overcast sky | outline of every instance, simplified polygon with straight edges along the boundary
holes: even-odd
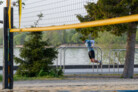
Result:
[[[98,0],[23,0],[25,3],[26,4],[25,7],[22,12],[22,21],[21,25],[22,28],[27,27],[31,27],[29,26],[34,25],[34,21],[35,23],[38,18],[37,15],[41,13],[43,13],[44,16],[41,21],[40,21],[38,26],[41,27],[47,26],[60,25],[68,24],[79,23],[78,19],[76,18],[76,14],[86,15],[87,14],[85,8],[84,10],[84,5],[86,5],[86,2],[95,2]],[[19,19],[18,16],[18,8],[15,7],[14,10],[14,24],[17,28],[18,26]],[[2,4],[4,5],[0,5],[0,20],[3,20],[3,7],[6,5],[5,2]],[[0,26],[1,27],[2,27],[1,23]],[[6,0],[2,0],[4,1],[5,1]],[[11,0],[14,1],[16,0]]]
[[[1,5],[0,6],[0,20],[3,20],[3,7],[6,6],[5,2]],[[0,24],[0,28],[4,25]],[[1,0],[3,1],[5,0]]]

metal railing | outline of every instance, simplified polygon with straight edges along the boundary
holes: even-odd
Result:
[[[115,70],[115,65],[117,65],[117,70],[119,74],[119,70],[120,60],[119,62],[120,53],[126,51],[125,49],[111,49],[109,52],[109,65],[108,63],[109,72],[112,72],[109,70],[111,70],[110,66],[112,63],[113,67],[113,73],[117,72]],[[111,62],[111,58],[113,57],[113,62]],[[116,61],[116,56],[118,61],[117,63]],[[113,56],[111,56],[112,54],[113,52]],[[124,65],[124,64],[123,63],[123,65]]]
[[[82,48],[87,49],[86,47],[61,47],[57,49],[59,52],[58,57],[56,61],[56,67],[62,67],[64,72],[65,72],[65,71],[66,66],[65,68],[66,63],[66,51],[69,49],[74,49],[75,48],[84,49]],[[98,60],[100,60],[102,61],[102,51],[100,47],[94,47],[95,52],[96,56],[95,58]],[[93,62],[92,65],[93,72],[95,72],[95,67],[94,69],[95,64]],[[97,68],[97,73],[99,70],[99,64],[96,64]],[[102,72],[102,65],[100,68]],[[100,58],[101,59],[99,59],[99,58]]]
[[[110,52],[109,52],[109,65],[108,64],[109,72],[111,72],[110,70],[111,70],[111,67],[110,67],[112,65],[113,66],[113,71],[112,72],[115,73],[117,71],[117,72],[119,74],[121,71],[120,70],[121,68],[123,68],[125,62],[125,52],[126,52],[126,49],[112,49],[112,50],[110,50]],[[124,57],[122,57],[122,59],[120,60],[120,56],[123,55]],[[111,58],[113,59],[113,62],[111,62]],[[137,65],[134,65],[135,68],[137,67]],[[135,52],[135,54],[138,54],[138,52]],[[113,53],[113,56],[112,56],[112,53]],[[138,71],[136,71],[137,73]],[[123,55],[124,52],[124,55]],[[115,66],[117,66],[115,67]],[[120,66],[122,66],[120,67]],[[122,53],[122,54],[121,53]]]
[[[101,74],[103,73],[103,68],[104,70],[105,75],[107,73],[108,74],[118,74],[122,73],[124,65],[124,63],[125,59],[123,55],[122,59],[120,59],[123,52],[124,54],[126,50],[127,49],[111,49],[109,52],[109,56],[107,58],[108,61],[107,64],[104,65],[104,64],[101,66],[99,66],[99,64],[92,63],[91,65],[66,65],[66,58],[67,50],[76,48],[79,49],[86,49],[86,47],[62,47],[58,48],[59,53],[58,55],[58,59],[56,61],[56,66],[57,68],[60,67],[64,70],[62,71],[65,72],[65,69],[89,69],[87,68],[92,69],[91,72],[91,73],[98,74],[98,73]],[[100,60],[104,63],[103,58],[103,52],[101,48],[99,47],[94,47],[95,53],[96,54],[95,57],[96,55],[95,59]],[[135,53],[138,54],[138,52]],[[123,62],[123,63],[121,62],[122,60]],[[135,65],[136,67],[138,66],[136,65]],[[106,70],[106,73],[105,72]]]
[[[104,56],[104,61],[103,58],[103,54],[106,54],[104,53],[103,53],[102,49],[98,47],[94,47],[95,53],[96,55],[95,59],[100,60],[102,60],[103,64],[102,66],[99,66],[99,64],[94,63],[83,65],[82,64],[78,65],[69,65],[67,64],[68,58],[67,58],[69,48],[70,49],[88,49],[85,47],[59,47],[61,48],[57,48],[58,52],[59,52],[58,54],[58,58],[54,61],[55,65],[52,67],[60,68],[58,67],[62,68],[64,73],[65,73],[65,69],[67,73],[69,69],[72,73],[75,70],[79,70],[83,72],[94,74],[119,74],[123,72],[124,65],[125,59],[125,57],[124,59],[126,49],[111,49],[108,54],[108,56],[106,56],[106,61]],[[138,64],[135,64],[134,67],[135,67],[134,72],[137,73],[138,73]],[[135,52],[136,56],[135,60],[138,60],[138,57],[137,59],[138,52]],[[19,67],[17,66],[16,66],[15,70]],[[88,68],[91,71],[87,71]],[[1,69],[2,69],[2,65],[0,68]],[[76,58],[78,58],[77,56]],[[76,62],[75,60],[74,62]]]

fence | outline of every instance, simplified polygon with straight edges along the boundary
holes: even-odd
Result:
[[[101,48],[99,47],[94,47],[95,52],[96,56],[96,58],[94,59],[101,60],[102,60],[103,64],[102,66],[99,66],[99,64],[92,63],[89,65],[66,65],[66,58],[67,50],[70,49],[75,49],[73,48],[80,49],[86,49],[86,47],[61,47],[57,50],[59,51],[58,58],[56,61],[56,67],[59,68],[57,67],[62,67],[65,74],[79,74],[77,73],[81,74],[85,73],[92,74],[121,74],[123,71],[124,63],[125,57],[124,59],[125,54],[124,54],[122,58],[120,60],[121,54],[121,53],[125,53],[125,51],[127,50],[125,49],[111,49],[109,52],[109,56],[107,57],[108,63],[105,64],[104,62],[105,62],[103,59],[103,52]],[[138,73],[138,65],[133,66],[135,67],[135,73]],[[136,54],[138,54],[137,51]],[[123,62],[123,63],[121,62],[122,60]]]

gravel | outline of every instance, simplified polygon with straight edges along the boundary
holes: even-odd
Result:
[[[138,90],[138,79],[131,79],[115,78],[68,78],[64,79],[60,80],[61,79],[55,80],[35,80],[19,81],[15,81],[14,84],[14,92],[92,92],[92,90],[99,90],[98,92],[103,92],[105,91],[100,91],[100,90],[134,90]],[[5,91],[3,92],[8,92],[4,90],[2,90],[0,92]],[[0,87],[2,89],[2,84]]]

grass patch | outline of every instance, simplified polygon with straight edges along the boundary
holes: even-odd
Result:
[[[2,75],[0,75],[0,83],[2,80]]]
[[[60,80],[64,78],[63,76],[57,77],[46,76],[38,77],[24,77],[16,75],[14,75],[14,81],[27,80]]]
[[[120,74],[75,74],[73,75],[68,75],[57,77],[46,76],[40,77],[24,77],[16,75],[14,75],[14,81],[19,81],[32,80],[59,80],[66,79],[74,77],[75,78],[76,77],[80,77],[80,76],[87,79],[88,78],[108,78],[108,77],[112,78],[116,77],[120,78],[124,78],[120,76],[122,75]],[[0,75],[0,82],[2,82],[2,77],[4,76]],[[134,74],[134,78],[137,77],[138,77],[138,74]]]
[[[18,81],[27,80],[60,80],[65,78],[63,76],[57,77],[46,76],[40,77],[24,77],[16,75],[14,75],[14,81]],[[1,82],[3,78],[2,77],[4,76],[0,75],[0,82]]]

